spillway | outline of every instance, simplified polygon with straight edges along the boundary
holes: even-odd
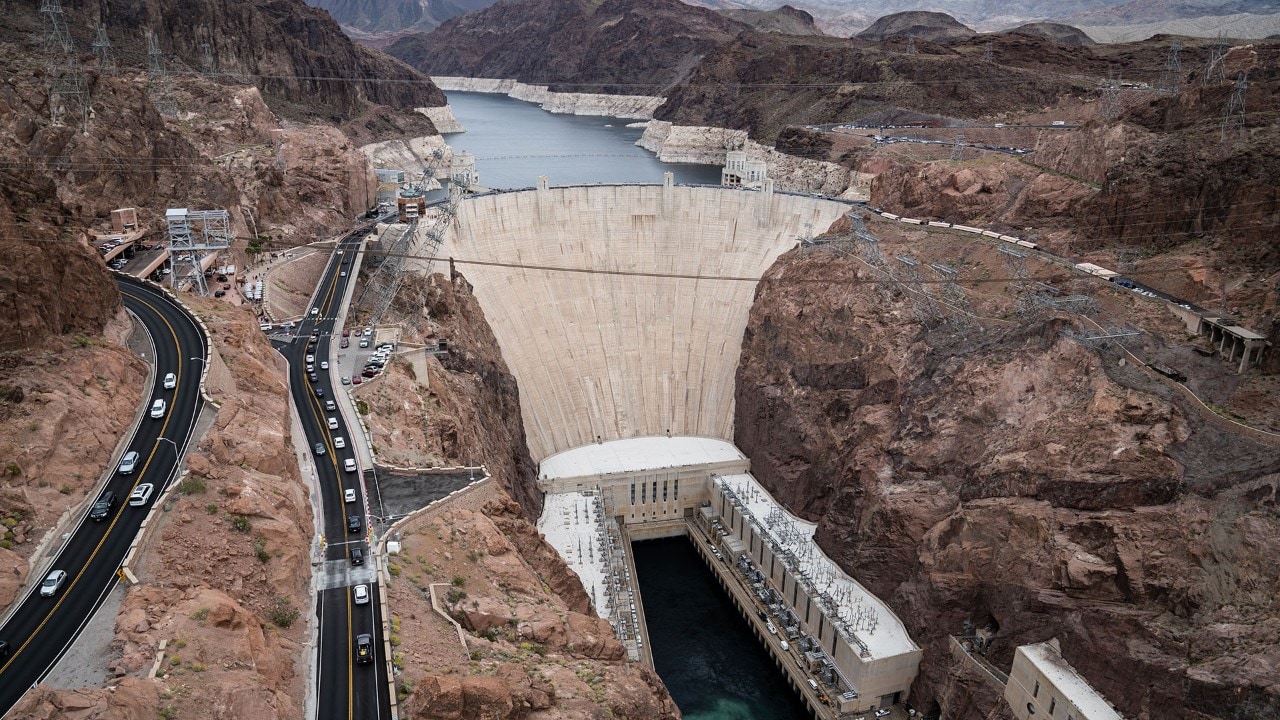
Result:
[[[448,243],[452,256],[485,264],[462,264],[517,383],[531,457],[540,462],[555,453],[589,444],[645,436],[699,436],[733,441],[734,377],[757,278],[801,236],[821,233],[850,208],[847,204],[826,199],[724,188],[675,186],[665,185],[582,186],[490,194],[462,201]]]

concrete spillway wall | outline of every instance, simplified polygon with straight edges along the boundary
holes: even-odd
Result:
[[[530,452],[537,462],[557,452],[593,443],[641,436],[688,435],[733,440],[734,378],[756,281],[723,278],[757,278],[802,235],[822,233],[849,208],[845,204],[823,199],[708,187],[640,186],[594,186],[544,189],[482,196],[463,201],[447,242],[448,253],[461,260],[518,264],[525,267],[461,264],[519,385],[521,406]],[[532,265],[577,269],[573,272],[533,269]]]

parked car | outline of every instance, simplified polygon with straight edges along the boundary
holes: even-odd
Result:
[[[353,385],[358,385],[363,382],[363,378],[359,375],[351,377],[351,381]]]
[[[177,380],[175,373],[170,372],[165,375],[163,379],[163,387],[168,390],[175,389]]]
[[[123,456],[117,472],[125,475],[133,473],[140,457],[138,451],[129,451]]]
[[[67,574],[64,570],[55,569],[48,574],[40,587],[40,595],[43,597],[51,597],[55,595],[66,581]]]
[[[150,413],[150,417],[154,419],[159,419],[164,417],[167,409],[167,402],[163,399],[156,399],[153,403]]]
[[[352,379],[348,376],[342,376],[341,381],[342,385],[349,385],[352,383]]]
[[[343,338],[340,342],[340,348],[348,348],[350,343],[349,344],[349,339],[345,338]]]
[[[136,487],[130,497],[129,505],[135,507],[144,506],[148,503],[154,488],[153,484],[149,483],[143,483]]]
[[[359,348],[365,348],[369,347],[369,342],[367,338],[362,338],[359,343]]]

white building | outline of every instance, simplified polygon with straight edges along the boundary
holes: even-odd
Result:
[[[1062,657],[1057,639],[1041,643],[1021,646],[1016,650],[1004,697],[1018,720],[1122,720],[1122,716]]]
[[[762,160],[756,160],[748,159],[747,153],[743,151],[729,151],[726,155],[726,161],[722,173],[721,185],[733,187],[745,187],[758,188],[762,186],[767,176],[767,164]]]

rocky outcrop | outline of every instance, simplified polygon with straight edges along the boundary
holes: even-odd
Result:
[[[552,92],[547,85],[530,85],[511,79],[436,76],[432,79],[444,90],[504,94],[516,99],[537,104],[548,112],[564,114],[605,116],[632,119],[647,119],[652,117],[654,110],[664,102],[665,98],[635,95],[565,92]]]
[[[665,89],[684,78],[704,55],[748,27],[713,11],[684,4],[678,0],[527,0],[523,2],[503,3],[449,21],[431,33],[406,36],[386,48],[389,53],[430,75],[512,79],[531,84],[546,84],[555,92],[592,92],[619,94],[663,95]]]
[[[292,117],[351,118],[363,112],[369,102],[399,109],[444,105],[444,97],[424,76],[379,52],[353,43],[326,12],[307,6],[302,0],[274,0],[248,3],[243,0],[197,0],[179,3],[166,0],[104,6],[84,0],[73,0],[64,5],[73,28],[83,28],[84,37],[92,38],[91,28],[100,23],[111,33],[117,57],[145,57],[147,46],[144,31],[154,32],[172,71],[186,68],[198,72],[206,69],[206,53],[222,78],[256,85],[279,113]]]
[[[395,0],[391,2],[364,0],[314,0],[311,4],[327,11],[342,27],[347,34],[370,46],[381,46],[401,35],[411,32],[429,32],[448,19],[489,6],[494,0]]]
[[[1274,511],[1280,455],[1241,436],[1229,435],[1183,407],[1180,397],[1110,354],[1102,356],[1062,338],[1064,319],[964,333],[918,327],[899,297],[804,280],[859,275],[859,263],[822,251],[784,256],[769,273],[789,283],[761,283],[745,338],[738,377],[735,443],[752,458],[753,472],[784,504],[819,524],[817,540],[849,573],[889,602],[926,653],[911,702],[963,720],[987,717],[1001,701],[970,676],[951,650],[950,639],[968,620],[995,635],[986,659],[1007,669],[1016,645],[1060,637],[1065,657],[1127,716],[1167,715],[1189,718],[1263,717],[1280,712],[1280,679],[1263,658],[1275,650],[1268,603],[1256,604],[1280,579],[1264,549],[1280,535],[1280,520]],[[950,259],[975,277],[1000,272],[998,259],[952,246],[941,248],[874,226],[886,256],[909,251],[925,262]],[[967,299],[987,317],[1008,306],[996,286],[967,286]],[[1222,637],[1232,636],[1230,660],[1221,654]]]
[[[1078,28],[1070,25],[1048,22],[1039,22],[1035,23],[1027,23],[1004,32],[1037,36],[1042,37],[1061,44],[1073,46],[1088,46],[1096,44],[1088,35]]]
[[[959,22],[948,14],[938,12],[908,11],[883,16],[879,18],[866,29],[856,34],[855,37],[868,40],[883,40],[896,36],[912,37],[918,40],[927,40],[933,42],[941,42],[973,36],[975,31]]]
[[[748,139],[746,132],[712,127],[693,127],[677,125],[661,121],[650,121],[637,145],[656,154],[661,161],[715,164],[724,165],[727,149],[745,150],[750,158],[764,160],[768,168],[768,176],[775,181],[777,189],[865,199],[866,188],[858,175],[837,164],[786,154]]]
[[[675,720],[680,714],[656,675],[643,665],[627,662],[624,648],[615,638],[609,623],[591,613],[579,581],[531,524],[517,515],[518,507],[501,496],[479,511],[459,507],[434,510],[408,523],[402,535],[403,553],[391,561],[397,569],[388,590],[394,626],[401,631],[392,642],[405,665],[400,686],[410,691],[402,707],[407,716],[434,720],[611,717],[624,717],[639,720]],[[416,589],[434,587],[438,599],[466,630],[465,645],[431,608],[429,594]],[[572,600],[565,600],[564,590],[574,592]]]
[[[748,25],[760,32],[770,32],[788,35],[819,35],[824,34],[817,28],[813,16],[807,12],[788,5],[783,5],[771,10],[735,9],[726,9],[721,12],[728,17]]]
[[[439,338],[447,341],[451,351],[445,356],[427,356],[423,361],[426,373],[423,378],[406,362],[391,362],[378,380],[360,386],[354,395],[370,409],[364,419],[372,433],[378,460],[386,464],[415,467],[432,466],[486,465],[491,475],[520,506],[526,518],[535,519],[541,514],[542,494],[536,487],[536,468],[527,448],[515,380],[502,357],[497,341],[465,279],[459,275],[452,281],[439,274],[404,279],[393,309],[411,329],[405,340],[434,343]]]

